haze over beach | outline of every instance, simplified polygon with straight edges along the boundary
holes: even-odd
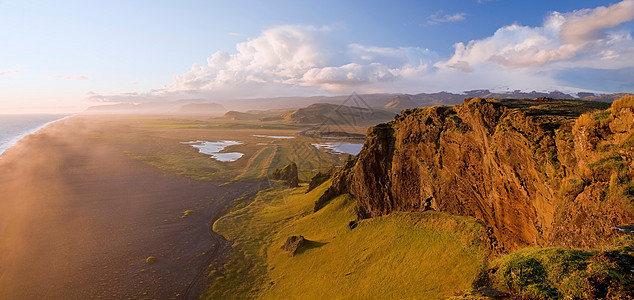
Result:
[[[358,1],[236,1],[220,3],[206,1],[172,2],[0,1],[0,299],[274,299],[287,298],[310,299],[629,299],[634,297],[634,61],[634,1],[538,1],[476,0],[376,2]]]

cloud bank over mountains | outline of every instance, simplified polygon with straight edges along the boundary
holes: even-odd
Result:
[[[90,93],[87,99],[96,101],[139,102],[192,97],[219,100],[254,97],[295,96],[350,93],[399,92],[411,93],[445,91],[460,91],[480,88],[538,90],[585,90],[584,86],[571,86],[560,74],[574,68],[597,69],[602,75],[607,71],[634,68],[634,43],[630,32],[624,29],[622,25],[634,19],[634,0],[625,0],[607,7],[600,7],[564,13],[552,12],[538,28],[513,24],[500,28],[489,37],[464,43],[459,42],[454,45],[455,50],[452,56],[444,59],[432,50],[434,45],[423,47],[381,47],[341,42],[333,36],[337,28],[296,25],[284,25],[263,30],[259,36],[237,44],[235,53],[218,51],[207,58],[205,65],[193,65],[190,71],[174,76],[173,82],[167,87],[142,94],[99,95]]]

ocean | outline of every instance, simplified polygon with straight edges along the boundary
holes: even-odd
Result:
[[[38,131],[48,125],[54,122],[69,116],[70,115],[50,114],[27,114],[5,115],[0,115],[0,158],[5,151],[14,145],[23,138]]]

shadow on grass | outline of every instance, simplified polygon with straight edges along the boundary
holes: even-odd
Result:
[[[298,255],[303,253],[308,250],[318,248],[326,244],[328,243],[326,243],[308,240],[306,240],[303,246],[296,251],[295,255]]]

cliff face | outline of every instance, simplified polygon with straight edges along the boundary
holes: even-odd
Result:
[[[350,193],[356,197],[359,217],[364,218],[383,215],[395,210],[408,211],[436,210],[478,218],[490,228],[498,243],[497,250],[514,250],[524,246],[563,245],[577,247],[597,247],[609,238],[613,226],[634,222],[634,186],[631,182],[634,174],[634,100],[621,100],[605,111],[610,106],[606,103],[548,99],[530,100],[496,100],[468,99],[460,106],[443,106],[406,110],[393,121],[370,128],[364,146],[348,179]]]

